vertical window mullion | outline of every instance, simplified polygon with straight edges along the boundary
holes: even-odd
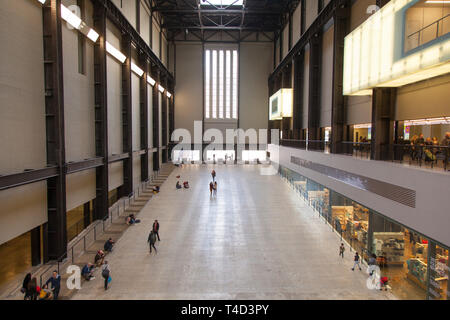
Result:
[[[208,119],[210,118],[210,73],[211,75],[210,68],[210,51],[206,49],[205,54],[205,89],[204,87],[205,104],[204,109],[205,107],[205,118]]]

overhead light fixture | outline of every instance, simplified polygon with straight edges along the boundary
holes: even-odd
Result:
[[[137,65],[132,62],[131,65],[131,70],[135,73],[140,77],[144,74],[144,71],[137,66]]]
[[[160,85],[158,85],[158,89],[162,94],[165,90],[165,88]]]
[[[147,76],[147,82],[152,86],[154,86],[156,82],[154,79],[149,76]]]
[[[47,0],[37,0],[42,4],[44,4],[46,1]]]
[[[171,98],[172,94],[167,91],[166,94],[168,98]]]
[[[123,54],[113,46],[107,41],[106,42],[106,51],[122,63],[124,63],[126,59],[126,56]]]
[[[65,6],[61,4],[61,18],[63,19],[76,29],[79,29],[82,22],[82,20],[75,14],[66,7]]]
[[[91,28],[90,29],[88,33],[87,32],[87,37],[95,43],[99,37],[99,35],[96,31]]]

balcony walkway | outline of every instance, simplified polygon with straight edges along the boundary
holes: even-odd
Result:
[[[117,242],[113,252],[107,257],[111,271],[112,281],[107,292],[103,288],[103,281],[99,270],[95,271],[96,280],[83,283],[82,288],[71,299],[394,299],[391,293],[367,289],[365,268],[351,272],[353,254],[347,246],[345,260],[338,257],[339,237],[324,224],[286,183],[278,176],[261,176],[257,165],[224,165],[216,166],[218,186],[217,198],[210,198],[209,187],[211,165],[190,165],[173,171],[159,193],[143,209],[139,215],[143,222],[129,228]],[[159,253],[150,255],[146,240],[154,219],[159,219],[161,241],[156,244]],[[175,184],[180,173],[180,182],[188,180],[191,185],[190,189],[175,190]]]

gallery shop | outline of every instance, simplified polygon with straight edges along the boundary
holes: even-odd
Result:
[[[423,235],[368,208],[302,175],[287,168],[280,166],[279,173],[291,186],[340,236],[354,251],[358,251],[366,262],[371,254],[375,254],[377,258],[377,263],[380,268],[382,277],[387,277],[393,294],[400,299],[415,299],[450,300],[449,285],[449,248],[437,243]],[[336,245],[336,249],[340,245],[338,239]]]

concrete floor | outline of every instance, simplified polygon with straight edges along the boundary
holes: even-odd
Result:
[[[129,228],[118,241],[112,253],[107,257],[111,271],[112,281],[108,290],[104,291],[100,271],[96,271],[96,279],[85,283],[72,299],[393,299],[392,294],[367,289],[365,269],[351,272],[353,254],[347,248],[345,260],[338,257],[339,240],[337,235],[307,207],[297,194],[278,176],[259,176],[259,166],[252,165],[238,166],[215,166],[218,184],[217,198],[210,198],[209,189],[211,165],[193,165],[175,169],[161,188],[161,192],[150,201],[140,214],[141,223]],[[157,243],[158,253],[150,254],[146,240],[154,219],[159,219],[161,242]],[[191,186],[188,190],[175,190],[177,174],[181,174],[180,182],[188,180]]]

